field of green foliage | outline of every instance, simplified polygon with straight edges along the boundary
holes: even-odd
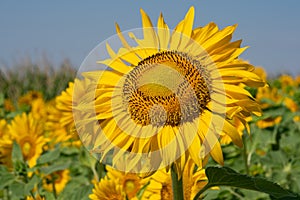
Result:
[[[117,192],[119,187],[123,188],[127,199],[149,199],[148,193],[157,194],[159,199],[163,199],[162,194],[170,188],[168,178],[164,179],[156,186],[150,176],[145,180],[137,176],[121,173],[101,164],[85,150],[77,136],[69,125],[60,120],[65,113],[61,108],[68,93],[67,88],[71,86],[70,82],[74,81],[77,72],[71,66],[65,65],[58,69],[50,67],[42,68],[34,64],[27,66],[0,70],[0,199],[8,200],[21,199],[86,199],[93,198],[93,194],[100,193],[104,195],[108,192]],[[225,165],[242,174],[246,174],[252,177],[261,177],[278,184],[283,188],[294,193],[300,194],[300,78],[287,75],[281,75],[275,78],[268,79],[263,69],[257,69],[256,73],[267,80],[269,86],[255,90],[250,88],[249,90],[261,105],[263,110],[263,115],[259,117],[254,116],[249,119],[251,134],[243,133],[244,148],[240,148],[230,143],[223,146]],[[264,193],[228,186],[221,186],[207,190],[204,194],[205,199],[270,199],[269,193]],[[109,187],[110,181],[116,181],[118,186],[113,191]],[[217,165],[214,161],[210,160],[207,166],[213,166]],[[148,189],[157,186],[157,189]],[[165,173],[166,178],[170,175]]]

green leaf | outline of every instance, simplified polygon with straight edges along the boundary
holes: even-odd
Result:
[[[3,106],[4,104],[4,99],[5,101],[4,95],[1,91],[0,96],[0,106]]]
[[[25,186],[24,189],[24,193],[28,195],[29,195],[30,192],[35,186],[36,185],[42,180],[36,175],[33,175],[29,181]]]
[[[14,199],[20,199],[24,198],[25,194],[24,192],[25,184],[26,183],[20,182],[16,182],[16,181],[12,183],[9,188],[11,192],[11,198]]]
[[[97,159],[95,157],[94,158],[90,152],[89,152],[84,148],[82,148],[80,153],[79,158],[80,163],[88,167],[92,167],[90,166],[94,167],[97,162]]]
[[[37,161],[38,164],[42,164],[51,162],[57,159],[58,157],[59,159],[60,154],[60,150],[58,146],[57,148],[56,148],[53,150],[46,152],[45,154],[41,155]]]
[[[22,175],[26,174],[27,169],[28,167],[24,161],[21,148],[20,148],[19,144],[15,141],[13,142],[12,151],[12,160],[14,171]]]
[[[218,186],[226,186],[235,187],[252,190],[266,193],[270,195],[272,199],[279,199],[283,200],[287,199],[292,200],[300,199],[299,195],[294,194],[284,189],[277,184],[269,181],[265,179],[257,177],[251,177],[247,175],[241,174],[227,167],[208,167],[205,172],[208,179],[208,184],[196,195],[195,200],[207,189],[211,187]]]
[[[18,162],[24,162],[23,159],[22,151],[18,143],[17,144],[15,140],[13,143],[12,150],[12,159],[13,163]]]
[[[147,187],[150,183],[151,182],[147,182],[137,193],[137,195],[136,195],[139,200],[141,200],[144,193]]]
[[[93,193],[92,192],[93,185],[92,184],[84,185],[80,185],[77,183],[72,184],[68,184],[65,188],[63,192],[58,196],[58,200],[70,199],[75,200],[89,200],[89,194]]]
[[[63,161],[60,161],[52,165],[45,167],[41,167],[40,170],[44,175],[47,175],[52,173],[56,171],[67,169],[71,164],[71,161],[67,161],[61,160]]]
[[[79,152],[79,148],[77,147],[65,147],[61,148],[61,154],[69,156],[78,154]]]
[[[42,190],[40,193],[40,195],[44,196],[46,200],[56,200],[55,196],[54,196],[53,192],[49,192],[49,191]]]
[[[2,166],[0,166],[0,175],[1,179],[0,184],[0,190],[4,189],[5,187],[10,185],[10,184],[14,182],[15,178],[16,179],[14,175],[9,172],[6,167]]]

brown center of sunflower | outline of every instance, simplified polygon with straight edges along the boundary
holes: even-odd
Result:
[[[131,199],[132,198],[136,195],[139,190],[141,186],[139,180],[136,175],[132,174],[126,174],[122,184],[128,197]]]
[[[149,125],[160,126],[168,125],[173,126],[177,126],[181,123],[186,122],[190,122],[201,115],[210,100],[210,86],[211,80],[208,72],[203,64],[198,60],[194,59],[185,53],[174,51],[163,51],[146,58],[138,63],[138,65],[126,75],[123,87],[123,102],[128,109],[131,119],[143,126]]]
[[[173,199],[173,193],[172,189],[171,184],[162,184],[161,193],[160,191],[161,195],[161,200],[164,200]]]
[[[20,145],[22,148],[23,155],[25,159],[29,159],[33,157],[35,153],[35,146],[32,142],[32,139],[28,137],[24,137],[22,140],[21,138]]]

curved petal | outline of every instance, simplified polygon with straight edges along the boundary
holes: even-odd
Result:
[[[170,34],[168,26],[164,21],[162,13],[161,13],[158,19],[157,26],[157,31],[159,42],[160,50],[166,50],[168,47],[170,39]]]
[[[159,48],[157,36],[155,31],[154,31],[152,23],[150,19],[143,9],[140,9],[140,12],[142,17],[142,21],[144,37],[144,43],[149,44],[146,46],[150,47],[154,47],[158,49]]]

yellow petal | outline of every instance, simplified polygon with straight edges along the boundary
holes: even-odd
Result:
[[[188,11],[184,19],[184,23],[182,29],[182,35],[183,33],[186,37],[190,37],[192,33],[193,28],[194,16],[194,8],[192,5]]]
[[[121,73],[125,74],[129,72],[132,68],[128,66],[119,59],[117,54],[113,51],[109,44],[106,44],[106,47],[109,54],[111,58],[112,59],[109,59],[101,61],[97,61],[97,63],[106,64],[104,65],[108,66],[118,72]]]
[[[188,11],[184,19],[178,24],[174,30],[173,34],[172,34],[170,47],[171,49],[180,50],[185,50],[186,45],[190,42],[190,38],[192,34],[194,18],[194,7],[192,6]]]
[[[225,65],[225,63],[221,65],[220,65],[217,67],[221,69],[226,68],[231,68],[239,70],[253,71],[254,70],[254,66],[247,62],[242,60],[237,60],[230,63],[226,63]]]
[[[161,51],[162,50],[166,50],[168,47],[170,39],[170,34],[168,26],[164,21],[162,13],[161,13],[158,19],[157,26],[158,30],[157,28],[158,37]]]
[[[124,47],[128,49],[131,49],[130,45],[129,45],[121,32],[119,25],[116,23],[115,22],[116,29],[116,33],[117,31],[118,36],[120,39]]]
[[[224,123],[223,132],[231,138],[234,144],[235,144],[241,148],[243,147],[243,143],[242,139],[235,126],[230,123],[229,121],[225,120]]]
[[[170,41],[170,49],[174,50],[178,50],[179,44],[180,44],[181,34],[180,34],[183,27],[183,25],[184,21],[182,20],[183,21],[179,22],[172,33]]]
[[[183,26],[181,31],[182,33],[180,45],[178,48],[180,50],[184,50],[186,46],[190,40],[190,38],[192,34],[194,18],[194,7],[192,6],[187,13],[183,21],[184,21]]]
[[[116,30],[119,37],[123,45],[127,50],[132,51],[133,51],[133,49],[127,42],[120,30],[120,26],[119,28],[118,24],[116,24]],[[134,54],[135,53],[137,57],[145,58],[149,56],[145,55],[145,53],[141,50],[144,50],[140,48],[140,51],[134,50]]]
[[[240,48],[242,40],[238,40],[236,41],[227,43],[227,44],[225,43],[224,45],[217,47],[213,49],[210,49],[209,52],[211,54],[218,54],[225,49],[233,49]]]
[[[213,49],[217,49],[216,48],[228,43],[231,39],[232,38],[232,34],[236,28],[237,25],[233,25],[235,26],[229,26],[218,32],[212,37],[204,42],[202,45],[208,52]]]
[[[138,47],[133,50],[139,49],[137,50],[139,51],[135,51],[138,56],[140,56],[141,59],[143,59],[150,56],[151,55],[156,54],[158,51],[158,49],[154,44],[150,43],[148,39],[147,38],[142,40],[135,38],[137,37],[133,34],[135,33],[130,32],[129,35],[131,38],[135,40],[138,45]]]
[[[163,161],[163,162],[165,165],[169,165],[175,161],[176,159],[176,151],[177,151],[176,147],[176,143],[175,136],[173,130],[174,129],[170,126],[165,126],[158,134],[158,144],[162,155]]]
[[[223,153],[222,152],[221,146],[219,142],[217,142],[213,147],[210,152],[210,154],[215,161],[221,165],[224,165]]]
[[[120,58],[133,65],[133,66],[137,66],[138,64],[141,60],[141,59],[136,53],[137,51],[141,51],[139,50],[133,49],[129,50],[124,48],[120,48],[122,49],[119,49],[118,54]]]
[[[199,43],[200,45],[204,43],[204,42],[218,31],[218,28],[216,24],[212,22],[203,27],[200,27],[193,30],[193,32],[192,39]]]
[[[224,84],[225,89],[228,95],[229,93],[229,95],[232,94],[232,96],[241,94],[241,95],[245,95],[249,97],[253,97],[252,96],[248,91],[243,88],[239,86],[227,84]]]
[[[109,59],[105,60],[99,61],[96,63],[100,63],[105,65],[120,73],[125,74],[127,74],[130,70],[131,72],[132,68],[123,63],[121,60],[117,59],[113,60],[112,59]]]
[[[158,49],[158,40],[156,34],[156,32],[154,31],[152,23],[150,19],[146,13],[145,14],[144,10],[140,9],[140,11],[142,18],[143,31],[144,35],[144,39],[145,43],[146,41],[150,44],[148,46],[154,47]]]
[[[232,49],[230,50],[226,49],[219,54],[215,54],[211,55],[211,59],[215,61],[213,62],[224,62],[229,63],[235,59],[245,51],[248,47],[244,47],[242,48]]]

